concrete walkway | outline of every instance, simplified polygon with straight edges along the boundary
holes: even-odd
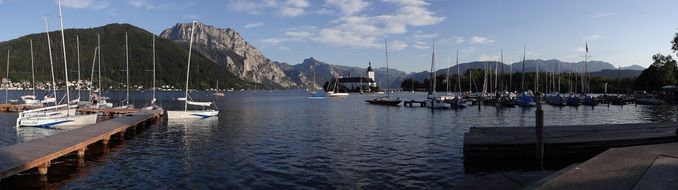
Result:
[[[663,144],[649,145],[610,149],[591,159],[571,169],[567,169],[560,175],[534,188],[541,189],[575,189],[579,190],[594,189],[678,189],[678,143],[667,143]]]

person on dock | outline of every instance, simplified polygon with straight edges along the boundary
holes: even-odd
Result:
[[[92,91],[90,95],[92,98],[91,97],[92,104],[96,106],[98,102],[98,98],[99,98],[97,94],[98,90],[94,90],[96,91]]]

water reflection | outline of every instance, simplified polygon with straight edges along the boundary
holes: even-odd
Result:
[[[106,159],[91,164],[86,162],[88,172],[66,183],[64,188],[161,189],[257,188],[261,189],[304,188],[328,189],[339,188],[393,189],[406,188],[424,188],[443,189],[452,185],[464,175],[462,156],[463,135],[471,127],[497,127],[534,126],[535,108],[498,108],[491,106],[473,106],[458,110],[430,110],[425,108],[393,107],[368,105],[364,101],[372,96],[355,94],[345,98],[318,100],[307,99],[304,92],[274,91],[253,96],[248,92],[227,93],[224,97],[215,98],[206,93],[199,93],[191,96],[200,100],[213,100],[219,109],[220,117],[203,120],[168,120],[163,124],[136,132],[136,136],[125,141],[124,147],[111,150]],[[668,121],[675,121],[678,108],[670,106],[601,105],[596,107],[554,107],[544,104],[545,126]],[[12,144],[30,136],[8,127],[0,129],[2,145]],[[184,106],[170,99],[180,96],[174,92],[160,92],[159,103],[168,110],[181,110]],[[393,94],[404,100],[421,100],[426,98],[425,93]],[[0,122],[13,124],[12,114],[0,114]],[[142,93],[133,93],[136,102],[143,104],[146,95]],[[35,132],[37,136],[51,134],[44,132]]]

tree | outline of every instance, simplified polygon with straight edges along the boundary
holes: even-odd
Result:
[[[635,81],[634,85],[635,89],[641,89],[649,91],[657,91],[661,90],[661,87],[668,84],[675,84],[678,80],[677,72],[678,67],[676,61],[669,55],[663,55],[658,53],[652,57],[654,62],[648,68],[644,70],[641,74]]]
[[[673,39],[671,43],[672,43],[672,49],[675,54],[676,52],[678,56],[678,34],[677,32]]]

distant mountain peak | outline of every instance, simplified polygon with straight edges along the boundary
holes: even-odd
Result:
[[[242,79],[270,85],[276,87],[288,88],[298,86],[287,77],[281,68],[271,60],[264,56],[263,53],[243,39],[238,32],[230,28],[220,28],[200,23],[196,23],[194,42],[194,49],[202,53],[217,63],[225,65],[229,72]],[[186,45],[190,39],[190,29],[193,23],[177,23],[174,27],[164,30],[160,35],[166,38]]]

